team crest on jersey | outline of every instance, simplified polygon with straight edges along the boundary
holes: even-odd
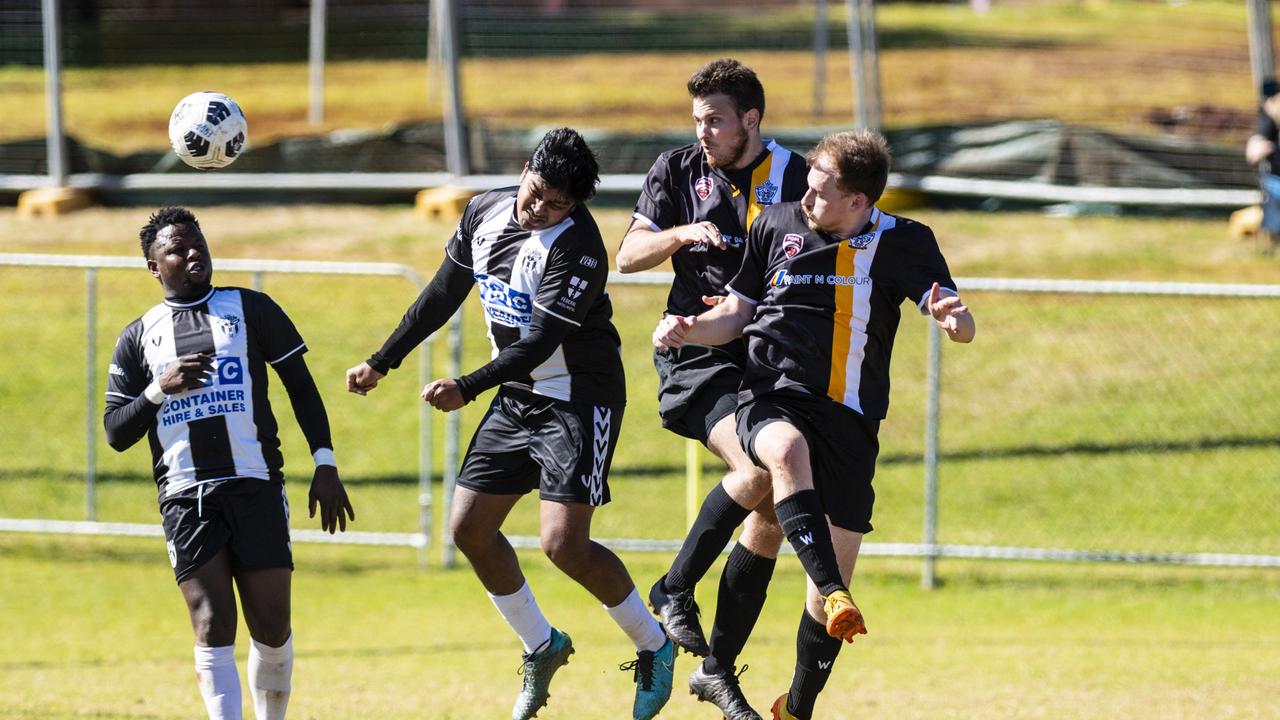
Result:
[[[238,316],[232,315],[222,317],[215,317],[214,322],[223,333],[229,337],[234,337],[238,332],[241,320]]]
[[[523,270],[526,272],[534,272],[538,267],[542,259],[541,253],[534,251],[525,255],[523,259]]]
[[[754,191],[758,205],[770,205],[774,203],[778,195],[779,190],[778,186],[766,180],[765,182],[755,187]]]
[[[783,248],[785,255],[789,258],[793,257],[800,252],[803,247],[804,239],[800,234],[791,233],[785,235],[783,239]]]
[[[694,189],[699,199],[705,201],[710,196],[714,186],[711,178],[707,176],[702,176],[697,179],[694,184]]]
[[[865,233],[849,239],[848,243],[850,248],[862,250],[868,247],[875,240],[875,233]]]

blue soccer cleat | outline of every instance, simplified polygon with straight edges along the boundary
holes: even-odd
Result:
[[[569,656],[574,653],[571,639],[567,634],[552,628],[550,638],[534,652],[525,654],[518,673],[523,676],[523,686],[515,702],[512,712],[512,720],[528,720],[536,716],[537,712],[546,705],[550,696],[549,687],[552,678],[556,671],[568,662]]]
[[[672,688],[676,647],[668,637],[662,647],[655,651],[641,651],[637,653],[637,659],[620,665],[620,670],[633,670],[636,689],[633,711],[633,720],[650,720],[656,716],[669,700]]]

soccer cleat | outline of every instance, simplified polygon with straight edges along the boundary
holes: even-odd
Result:
[[[670,593],[664,588],[665,574],[653,586],[648,593],[651,607],[660,618],[666,634],[675,644],[689,653],[701,657],[706,657],[709,653],[709,647],[698,618],[700,612],[691,589]]]
[[[518,673],[523,676],[523,686],[515,702],[512,712],[512,720],[528,720],[534,717],[538,711],[546,705],[549,698],[549,685],[553,676],[557,670],[568,662],[569,656],[575,652],[568,634],[552,628],[550,638],[534,652],[524,654]]]
[[[860,611],[854,603],[847,589],[842,588],[834,591],[824,598],[824,610],[827,616],[826,627],[827,633],[831,636],[852,643],[855,635],[867,633],[864,619]]]
[[[789,693],[784,693],[775,701],[772,707],[772,720],[798,720],[787,708]]]
[[[737,674],[730,672],[719,674],[706,673],[701,662],[689,679],[689,691],[700,701],[709,702],[717,706],[727,720],[762,720],[761,716],[750,706],[740,688],[739,677],[748,669],[745,664]]]
[[[655,651],[639,651],[635,660],[620,664],[619,669],[625,671],[634,670],[633,679],[636,684],[636,690],[633,708],[633,720],[650,720],[658,715],[669,699],[671,694],[676,650],[672,641],[668,638],[662,647]]]

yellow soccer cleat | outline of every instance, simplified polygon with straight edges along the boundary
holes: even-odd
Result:
[[[787,710],[787,704],[789,693],[784,693],[776,699],[772,707],[772,720],[798,720]]]
[[[846,589],[839,589],[824,598],[824,610],[827,617],[826,624],[826,630],[830,636],[852,643],[855,635],[862,634],[867,634],[864,618]]]

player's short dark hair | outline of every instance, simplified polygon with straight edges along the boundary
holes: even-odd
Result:
[[[548,132],[538,144],[528,162],[528,170],[538,175],[551,187],[569,195],[577,202],[584,202],[594,196],[599,178],[599,167],[596,157],[580,134],[573,129],[562,127]]]
[[[718,94],[724,94],[732,100],[740,117],[752,109],[756,109],[762,119],[765,111],[765,96],[763,87],[754,71],[737,60],[730,58],[722,58],[707,63],[690,77],[687,87],[691,99],[703,98]]]
[[[891,153],[886,139],[878,132],[867,129],[835,133],[825,136],[805,158],[811,166],[827,166],[822,168],[827,171],[834,170],[837,187],[844,193],[863,193],[873,204],[879,200],[885,188],[891,163]]]
[[[159,231],[167,226],[181,224],[189,224],[200,232],[199,224],[193,213],[186,208],[178,207],[166,207],[158,210],[151,216],[147,224],[142,227],[139,234],[141,250],[145,258],[150,259],[150,251]]]

